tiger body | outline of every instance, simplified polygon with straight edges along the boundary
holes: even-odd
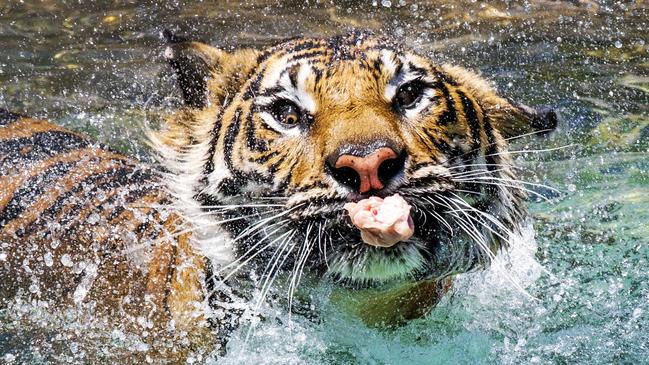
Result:
[[[167,35],[171,43],[164,54],[175,71],[187,107],[173,113],[161,130],[149,134],[166,172],[154,166],[143,166],[49,123],[5,114],[0,131],[0,241],[6,257],[0,264],[3,274],[16,276],[8,290],[12,293],[39,281],[39,295],[66,298],[71,303],[96,300],[112,318],[145,316],[154,319],[157,334],[189,333],[195,343],[217,342],[207,324],[214,290],[208,287],[213,279],[230,285],[236,276],[259,277],[257,302],[262,301],[278,274],[290,273],[286,288],[290,302],[304,272],[317,277],[327,276],[351,290],[370,288],[378,292],[398,281],[409,283],[368,305],[384,314],[365,320],[369,323],[398,321],[426,314],[447,289],[452,275],[488,266],[495,254],[507,246],[525,220],[525,189],[516,177],[506,139],[554,127],[557,117],[552,113],[543,114],[503,99],[480,77],[461,68],[434,64],[427,59],[366,32],[355,32],[327,39],[305,38],[290,40],[262,50],[245,49],[229,52]],[[342,208],[344,202],[400,194],[413,206],[414,237],[387,249],[364,244]],[[88,293],[75,295],[76,287],[88,276],[93,277]],[[87,263],[77,274],[60,259],[67,254],[72,262]],[[51,266],[41,259],[53,242],[60,242],[51,254],[56,256]],[[338,163],[345,158],[361,161],[368,169]],[[372,166],[369,158],[380,152],[388,156]],[[124,297],[133,305],[124,306]]]
[[[81,135],[44,121],[0,111],[0,244],[1,308],[21,296],[28,302],[35,298],[52,301],[54,308],[78,307],[86,303],[95,303],[91,313],[101,320],[110,319],[111,325],[128,333],[140,333],[145,329],[155,334],[150,339],[169,337],[168,322],[174,320],[176,332],[189,331],[194,342],[209,337],[204,318],[195,315],[203,302],[204,262],[191,245],[189,234],[180,232],[183,222],[177,214],[169,211],[171,199],[159,177],[151,168],[90,141]],[[157,352],[165,348],[159,342],[150,341]]]

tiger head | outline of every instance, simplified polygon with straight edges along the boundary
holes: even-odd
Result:
[[[166,126],[156,135],[158,148],[170,170],[170,187],[195,229],[201,249],[220,268],[239,269],[243,267],[269,275],[282,270],[309,271],[330,275],[344,283],[375,285],[398,279],[420,280],[443,277],[487,265],[499,249],[505,247],[524,222],[525,186],[519,181],[507,147],[508,138],[550,130],[557,124],[554,112],[541,113],[499,97],[492,88],[478,76],[458,67],[439,65],[407,49],[366,32],[353,32],[327,39],[305,38],[293,39],[262,50],[246,49],[227,51],[169,36],[171,44],[164,53],[176,73],[186,106],[170,117]],[[364,243],[343,207],[345,203],[373,196],[385,197],[399,193],[412,207],[415,235],[391,247],[375,247]]]

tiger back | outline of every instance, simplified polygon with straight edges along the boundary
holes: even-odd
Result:
[[[202,304],[204,262],[191,248],[186,226],[177,214],[169,212],[170,200],[157,174],[148,167],[91,141],[79,134],[47,122],[0,110],[0,277],[0,308],[10,305],[15,299],[52,301],[53,310],[93,303],[91,311],[96,318],[109,319],[134,333],[148,330],[159,345],[151,350],[157,352],[171,351],[160,345],[160,339],[172,337],[175,332],[168,329],[169,320],[173,321],[179,333],[190,328],[191,343],[202,343],[201,337],[209,338],[204,319],[195,313]],[[176,351],[175,357],[186,351]]]

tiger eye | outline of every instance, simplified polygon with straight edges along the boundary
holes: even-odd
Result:
[[[301,119],[301,113],[297,106],[290,102],[280,102],[274,109],[274,115],[278,121],[284,124],[289,125],[294,125],[298,123]]]
[[[416,81],[409,82],[401,86],[397,91],[394,101],[400,109],[406,109],[414,106],[418,102],[421,97],[423,93],[424,86],[420,81],[414,80]]]

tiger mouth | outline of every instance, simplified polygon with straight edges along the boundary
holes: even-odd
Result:
[[[352,224],[349,216],[343,208],[344,203],[350,200],[342,198],[329,200],[324,203],[316,204],[312,201],[303,208],[293,213],[293,221],[304,227],[316,227],[325,233],[325,244],[317,254],[318,258],[313,260],[313,265],[325,272],[341,285],[355,287],[374,287],[398,280],[425,280],[435,277],[442,268],[434,267],[435,252],[440,242],[446,240],[443,226],[434,215],[440,216],[443,212],[434,211],[432,206],[424,204],[425,201],[421,194],[414,194],[405,189],[397,189],[396,193],[405,194],[404,198],[412,207],[411,215],[415,228],[413,236],[390,247],[375,247],[363,242],[359,229]],[[358,201],[362,197],[352,197],[353,201]],[[418,192],[428,189],[420,188]],[[439,189],[434,191],[440,193]]]

